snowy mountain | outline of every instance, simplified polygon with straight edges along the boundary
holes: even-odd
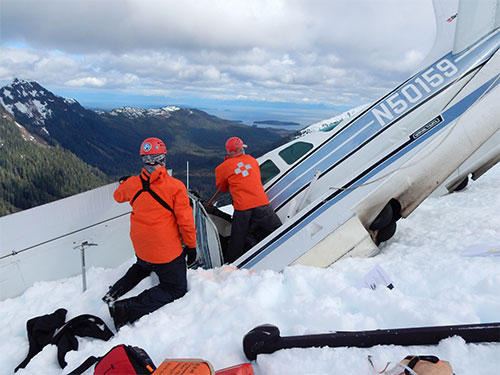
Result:
[[[26,123],[35,127],[40,127],[42,131],[48,135],[50,134],[45,126],[46,121],[54,117],[55,113],[55,108],[68,106],[75,110],[81,108],[75,100],[60,97],[47,90],[35,82],[31,82],[15,78],[12,84],[5,86],[0,89],[0,104],[4,106],[19,122]]]
[[[11,84],[0,88],[0,104],[4,106],[26,130],[52,145],[58,144],[70,151],[89,164],[99,169],[113,178],[136,173],[141,166],[138,156],[138,147],[144,139],[153,136],[163,139],[166,144],[168,152],[167,162],[174,171],[175,176],[185,181],[186,162],[189,161],[193,174],[190,179],[195,189],[206,196],[213,194],[213,170],[222,160],[225,154],[224,142],[231,136],[240,136],[249,146],[249,152],[256,157],[272,148],[293,132],[281,129],[257,128],[221,119],[199,110],[169,106],[153,109],[125,107],[106,112],[85,109],[76,100],[63,98],[52,93],[37,83],[16,79]]]
[[[343,121],[346,121],[350,119],[355,115],[367,108],[368,104],[362,105],[349,110],[342,113],[331,118],[327,119],[321,121],[310,125],[299,131],[299,137],[303,136],[310,133],[318,131],[324,131],[338,125]]]
[[[169,118],[172,112],[181,110],[180,107],[173,106],[169,106],[160,108],[148,109],[132,107],[126,107],[118,108],[113,110],[108,113],[113,116],[118,116],[122,115],[130,119],[134,119],[146,117],[159,116]],[[106,112],[98,112],[103,114]]]
[[[56,107],[63,107],[63,111],[68,111],[81,112],[80,115],[84,116],[86,111],[76,100],[57,96],[40,85],[36,82],[16,79],[11,84],[3,87],[0,92],[0,104],[4,106],[7,110],[11,114],[21,121],[42,127],[47,134],[50,134],[44,126],[46,122],[56,117],[57,113]],[[129,107],[124,107],[111,110],[109,114],[113,116],[124,116],[130,119],[134,119],[143,117],[158,116],[168,118],[172,112],[182,109],[174,106],[167,106],[167,107],[148,109]],[[107,113],[103,111],[94,111],[102,116]]]

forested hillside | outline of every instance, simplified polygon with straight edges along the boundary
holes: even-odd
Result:
[[[259,128],[225,120],[196,109],[171,106],[153,109],[124,107],[107,112],[87,110],[76,101],[58,96],[36,83],[15,79],[12,84],[0,88],[0,103],[31,133],[51,145],[58,145],[71,152],[85,162],[97,168],[115,180],[124,175],[138,174],[142,166],[139,156],[140,143],[147,137],[158,137],[164,141],[168,150],[166,167],[173,170],[173,176],[186,183],[186,166],[189,161],[189,174],[190,188],[197,191],[201,196],[208,200],[216,190],[214,176],[215,167],[222,162],[226,153],[224,145],[228,137],[239,136],[248,146],[247,152],[256,157],[285,142],[293,132],[283,129]]]
[[[0,105],[0,216],[39,205],[101,186],[109,182],[109,178],[96,168],[90,166],[68,151],[58,146],[50,147],[38,141],[25,130],[17,125],[10,114]]]

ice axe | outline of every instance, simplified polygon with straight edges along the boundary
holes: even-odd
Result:
[[[210,200],[205,206],[205,208],[211,207],[210,206],[220,191],[221,190],[217,190]]]
[[[278,327],[268,324],[257,326],[246,334],[243,339],[243,349],[246,356],[249,360],[255,360],[258,354],[269,354],[281,349],[293,348],[330,347],[356,347],[365,348],[377,345],[400,345],[404,346],[415,345],[433,345],[438,344],[440,340],[454,336],[461,336],[467,343],[488,342],[500,342],[500,323],[485,323],[482,324],[439,326],[408,328],[388,329],[365,331],[340,331],[324,334],[316,334],[296,336],[281,337]]]

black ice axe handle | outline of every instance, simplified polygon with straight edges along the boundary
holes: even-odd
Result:
[[[249,360],[255,360],[258,354],[269,354],[281,349],[293,348],[330,347],[356,347],[365,348],[377,345],[400,345],[404,346],[415,345],[433,345],[438,344],[440,340],[454,336],[461,336],[467,343],[490,342],[500,342],[500,323],[484,323],[478,324],[421,327],[413,328],[384,329],[367,331],[340,331],[324,334],[316,334],[296,336],[281,337],[278,327],[268,324],[257,326],[246,334],[243,339],[243,349],[246,356]]]

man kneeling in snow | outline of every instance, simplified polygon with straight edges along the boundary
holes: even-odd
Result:
[[[137,258],[136,263],[132,265],[125,275],[113,285],[103,299],[108,304],[110,312],[117,330],[125,324],[134,322],[143,316],[185,295],[187,288],[185,252],[189,266],[196,262],[196,231],[192,212],[186,188],[182,182],[170,176],[165,168],[166,148],[163,142],[157,138],[148,138],[141,145],[140,154],[144,163],[141,175],[122,179],[113,196],[118,203],[129,202],[132,207],[130,235]],[[140,281],[149,276],[154,271],[159,278],[159,285],[144,291],[136,297],[115,301],[136,286]],[[181,234],[186,247],[183,253]]]

